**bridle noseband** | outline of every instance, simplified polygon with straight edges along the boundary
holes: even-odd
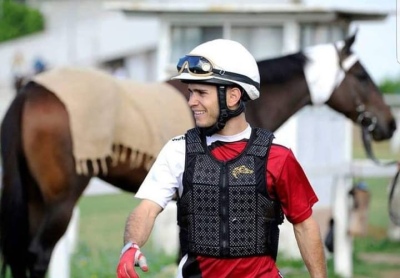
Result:
[[[370,112],[365,109],[365,105],[363,104],[359,104],[356,108],[357,114],[358,112],[357,123],[358,123],[369,132],[371,132],[376,128],[377,122],[377,117],[375,116]]]

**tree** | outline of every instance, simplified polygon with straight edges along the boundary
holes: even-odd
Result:
[[[6,41],[17,38],[23,36],[35,33],[43,30],[45,26],[44,16],[38,10],[17,2],[19,1],[14,0],[15,1],[8,0],[0,0],[0,42]],[[20,1],[25,2],[25,0],[20,0]]]
[[[383,92],[385,94],[400,94],[400,77],[395,77],[397,78],[386,78],[381,82],[380,82],[379,86],[378,86],[382,93]]]

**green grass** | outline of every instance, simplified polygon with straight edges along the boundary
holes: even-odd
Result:
[[[102,278],[115,277],[115,271],[118,261],[120,252],[123,245],[123,234],[126,219],[129,213],[137,204],[137,200],[133,198],[133,194],[123,193],[120,194],[83,197],[79,204],[80,214],[79,242],[77,251],[72,260],[71,277],[76,278],[84,277],[91,278]],[[151,270],[149,273],[144,273],[139,277],[148,278],[162,278],[161,272],[168,272],[164,268],[173,264],[176,258],[155,252],[150,242],[141,249],[146,256]]]
[[[78,250],[72,259],[72,278],[102,278],[115,277],[115,271],[122,245],[122,240],[126,217],[137,203],[132,194],[123,193],[114,195],[98,196],[86,196],[81,199],[79,206],[81,215]],[[369,213],[369,219],[368,236],[354,239],[353,270],[354,278],[396,277],[400,276],[386,276],[389,271],[400,271],[400,264],[392,264],[388,262],[368,262],[361,259],[362,254],[373,254],[377,253],[390,254],[400,254],[400,243],[390,242],[386,236],[389,220],[387,208],[387,187],[389,183],[389,178],[366,179],[371,195],[371,201]],[[157,253],[149,242],[146,246],[142,248],[148,260],[151,272],[145,274],[141,273],[141,278],[170,278],[175,277],[165,269],[175,263],[175,257],[169,257],[163,254]],[[304,278],[309,277],[302,261],[284,260],[278,257],[278,265],[287,278]],[[396,159],[396,154],[391,154],[388,141],[380,143],[373,143],[372,147],[378,159]],[[354,133],[353,158],[366,158],[365,152],[361,144],[359,131],[355,126]],[[329,277],[340,278],[334,274],[333,260],[329,258],[328,263]]]

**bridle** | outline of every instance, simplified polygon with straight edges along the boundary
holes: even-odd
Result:
[[[374,114],[367,110],[365,105],[357,94],[351,86],[350,93],[353,97],[356,106],[357,116],[357,123],[360,125],[362,134],[362,139],[366,153],[370,159],[380,166],[397,164],[397,161],[390,161],[384,163],[377,159],[372,150],[372,141],[371,132],[374,131],[378,122],[378,118]],[[339,57],[339,66],[344,74],[351,74],[350,71],[351,67],[357,62],[357,58],[353,55],[351,55],[341,62]],[[339,51],[335,44],[336,50],[339,56]]]
[[[365,109],[365,105],[361,103],[356,106],[356,110],[358,114],[357,120],[356,120],[360,125],[361,127],[365,129],[370,133],[376,128],[377,121],[377,117],[375,116],[370,112]]]
[[[383,162],[376,158],[373,152],[372,148],[372,144],[371,132],[376,128],[377,124],[377,117],[371,112],[367,111],[366,106],[361,100],[356,93],[351,86],[350,91],[356,105],[356,110],[358,114],[356,121],[361,127],[362,137],[363,144],[367,155],[373,162],[380,166],[388,166],[396,164],[400,163],[396,161]],[[389,210],[389,216],[394,224],[400,227],[400,221],[395,215],[391,209],[391,204],[393,200],[394,193],[400,173],[400,167],[396,173],[393,179],[391,184],[388,198]],[[348,56],[343,62],[340,58],[340,53],[335,43],[335,47],[339,58],[339,66],[345,75],[349,73],[350,68],[357,62],[356,58],[351,58],[355,55]]]
[[[352,97],[356,107],[357,116],[356,121],[360,126],[362,131],[362,137],[365,149],[369,158],[378,164],[381,164],[379,160],[377,160],[372,151],[371,143],[372,139],[370,133],[376,128],[377,122],[377,118],[374,114],[367,110],[365,105],[355,91],[351,85],[350,88],[350,93]],[[340,51],[335,43],[334,45],[338,56],[339,67],[345,75],[347,74],[351,74],[350,71],[351,67],[359,60],[356,56],[352,54],[345,59],[341,61],[340,55]]]
[[[355,103],[356,111],[358,114],[356,121],[359,125],[369,133],[373,131],[376,127],[378,119],[375,115],[366,109],[366,105],[362,102],[360,98],[356,93],[352,86],[350,88],[350,93]],[[335,47],[339,60],[339,67],[345,75],[347,74],[351,74],[350,71],[351,67],[359,60],[355,55],[351,54],[350,56],[343,60],[340,59],[340,51],[335,43]]]
[[[361,127],[363,144],[366,151],[368,157],[377,164],[382,166],[385,165],[390,165],[397,164],[397,161],[392,161],[384,163],[378,160],[373,153],[371,143],[372,142],[371,133],[376,128],[378,120],[376,116],[372,113],[366,109],[366,105],[361,101],[360,97],[356,93],[352,86],[350,89],[350,94],[351,94],[356,106],[356,110],[358,114],[356,121]],[[340,52],[335,43],[335,47],[339,58],[339,66],[344,74],[351,74],[349,71],[354,64],[358,61],[357,57],[355,55],[351,55],[342,61],[340,58]]]

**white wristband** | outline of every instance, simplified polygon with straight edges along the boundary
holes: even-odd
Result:
[[[122,254],[126,252],[126,251],[132,247],[136,248],[136,249],[140,250],[140,248],[137,244],[132,242],[129,242],[122,248],[121,253],[121,257],[122,255]]]

